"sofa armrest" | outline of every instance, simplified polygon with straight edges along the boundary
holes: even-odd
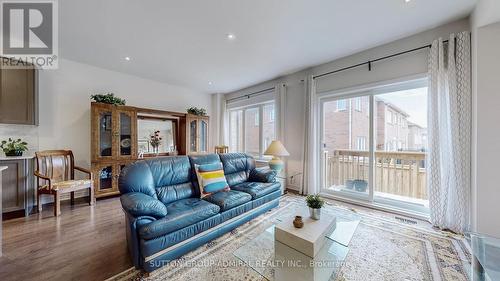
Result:
[[[276,175],[277,175],[276,171],[271,170],[267,168],[256,168],[252,170],[251,171],[249,177],[249,181],[254,182],[259,182],[268,183],[275,182],[276,180]]]
[[[150,196],[143,193],[137,192],[131,192],[133,193],[128,193],[121,196],[120,199],[123,208],[126,212],[135,217],[148,216],[156,218],[161,218],[167,216],[167,209],[165,205],[160,201]]]
[[[125,220],[126,236],[129,252],[131,255],[132,261],[134,265],[139,270],[141,265],[140,258],[140,239],[138,235],[138,230],[141,226],[152,222],[156,220],[154,217],[146,216],[134,217],[129,213],[125,211]]]

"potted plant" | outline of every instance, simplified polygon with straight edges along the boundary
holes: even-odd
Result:
[[[206,110],[202,108],[192,107],[191,107],[187,109],[187,112],[190,114],[198,116],[206,116],[207,114]]]
[[[107,93],[103,94],[97,94],[91,95],[91,99],[96,102],[101,103],[111,104],[116,105],[125,105],[126,101],[125,100],[118,97],[115,97],[113,93]]]
[[[319,195],[320,194],[316,194],[314,195],[311,194],[306,197],[306,202],[310,212],[310,217],[313,219],[318,220],[320,219],[321,209],[323,206],[325,202]]]
[[[358,180],[354,180],[354,187],[357,192],[366,192],[368,184],[366,180],[360,179],[356,179]]]
[[[1,142],[0,147],[2,149],[6,156],[22,156],[23,152],[28,150],[27,145],[28,144],[20,139],[14,140],[11,139],[13,138],[9,138],[8,141],[4,140]]]

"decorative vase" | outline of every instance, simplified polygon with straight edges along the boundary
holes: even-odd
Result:
[[[153,146],[153,152],[155,155],[156,156],[160,155],[159,154],[159,147],[157,146]]]
[[[22,150],[9,150],[11,151],[7,151],[6,150],[5,155],[9,157],[13,157],[18,156],[16,157],[22,156],[23,152]]]
[[[309,207],[310,215],[311,218],[315,220],[319,220],[320,218],[321,212],[321,208],[313,208]]]
[[[304,224],[301,216],[295,216],[295,218],[293,222],[294,227],[298,228],[302,228]]]

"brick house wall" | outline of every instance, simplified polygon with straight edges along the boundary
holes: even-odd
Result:
[[[324,103],[323,118],[323,141],[325,150],[332,152],[336,149],[368,150],[369,144],[369,97],[365,96],[336,101],[338,100]],[[405,150],[412,149],[409,145],[409,138],[410,130],[408,126],[408,114],[395,106],[380,99],[375,98],[375,103],[376,149],[390,151]],[[423,143],[422,134],[425,129],[420,130],[412,129],[414,142]]]

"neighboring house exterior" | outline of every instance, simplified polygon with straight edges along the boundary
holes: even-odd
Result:
[[[337,149],[362,150],[368,150],[369,142],[369,97],[364,96],[324,103],[323,141],[325,150],[332,152]],[[404,111],[396,106],[381,99],[375,97],[376,117],[375,115],[376,131],[376,149],[387,151],[410,150],[414,151],[421,150],[426,148],[426,129],[419,126],[408,121],[409,115]]]
[[[409,133],[408,139],[409,143],[409,150],[420,151],[426,151],[427,149],[427,129],[420,126],[416,124],[410,122],[408,123]]]

